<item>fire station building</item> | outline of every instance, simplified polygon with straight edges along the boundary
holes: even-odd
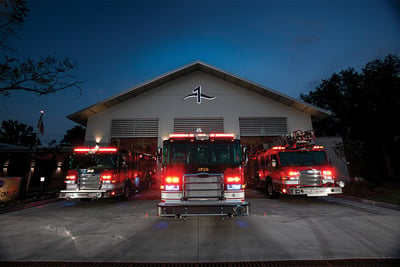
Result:
[[[87,145],[115,145],[121,148],[154,154],[158,146],[172,133],[192,133],[200,130],[207,133],[216,132],[234,133],[236,137],[249,146],[261,144],[276,136],[289,133],[299,129],[303,130],[312,129],[312,119],[321,119],[329,116],[329,112],[314,106],[305,103],[264,86],[247,80],[202,62],[196,61],[155,78],[67,116],[71,120],[86,127],[86,134],[85,141]]]

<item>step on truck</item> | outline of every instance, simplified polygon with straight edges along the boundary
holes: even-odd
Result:
[[[246,149],[241,145],[240,140],[234,138],[234,134],[220,133],[205,133],[199,132],[195,134],[171,134],[169,138],[163,142],[163,146],[159,150],[159,160],[162,165],[161,176],[161,202],[157,204],[158,215],[179,217],[209,215],[225,216],[244,215],[249,215],[249,204],[245,199],[245,190],[243,166],[246,162]]]
[[[123,196],[127,198],[136,190],[135,185],[135,171],[132,167],[133,162],[131,154],[119,153],[117,147],[99,147],[97,146],[93,148],[87,147],[77,147],[73,149],[73,153],[69,159],[69,169],[65,181],[66,189],[59,192],[59,198],[70,199],[78,198],[83,200],[90,199],[114,198]]]
[[[323,146],[314,145],[315,138],[315,134],[313,130],[304,131],[298,130],[290,134],[280,136],[267,145],[269,148],[260,150],[255,152],[250,155],[249,169],[251,182],[266,191],[267,195],[271,198],[276,198],[282,195],[302,195],[310,197],[315,196],[327,196],[333,194],[341,194],[345,183],[336,177],[336,169],[330,164]]]

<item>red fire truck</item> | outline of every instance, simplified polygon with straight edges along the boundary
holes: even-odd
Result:
[[[297,130],[291,134],[282,136],[272,142],[272,147],[258,151],[251,155],[250,160],[250,176],[255,184],[266,191],[267,195],[271,198],[278,198],[281,194],[288,195],[327,196],[330,194],[340,194],[344,186],[344,182],[338,180],[335,176],[335,169],[329,162],[324,147],[312,144],[315,139],[314,131],[310,130],[306,131]]]
[[[71,199],[76,198],[83,199],[94,199],[116,197],[121,196],[128,197],[134,192],[135,188],[134,172],[131,168],[132,162],[130,155],[119,153],[117,147],[99,147],[97,146],[93,148],[85,147],[80,147],[74,148],[74,152],[70,157],[70,166],[65,181],[66,189],[60,191],[59,198]]]
[[[220,133],[213,133],[207,134],[199,132],[195,134],[171,134],[168,140],[164,140],[162,149],[159,149],[159,158],[162,163],[161,186],[161,201],[158,205],[158,215],[180,217],[206,215],[219,215],[224,216],[249,215],[249,204],[245,199],[245,189],[243,167],[246,161],[246,149],[242,147],[240,141],[234,138],[234,134]]]

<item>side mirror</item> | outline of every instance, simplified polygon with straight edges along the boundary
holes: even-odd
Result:
[[[159,147],[157,150],[157,159],[159,163],[162,163],[162,159],[163,151],[162,147]]]
[[[271,161],[271,165],[274,169],[275,167],[276,169],[277,165],[276,159],[272,159]]]
[[[243,161],[246,165],[248,163],[249,153],[248,147],[247,146],[243,146],[245,147],[242,147],[242,163]]]

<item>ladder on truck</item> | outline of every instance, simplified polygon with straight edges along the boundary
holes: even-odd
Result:
[[[282,135],[276,138],[270,142],[269,147],[274,147],[278,146],[288,148],[296,149],[309,147],[315,140],[315,134],[314,130],[308,130],[304,131],[300,130],[296,130],[289,134],[283,135]]]

